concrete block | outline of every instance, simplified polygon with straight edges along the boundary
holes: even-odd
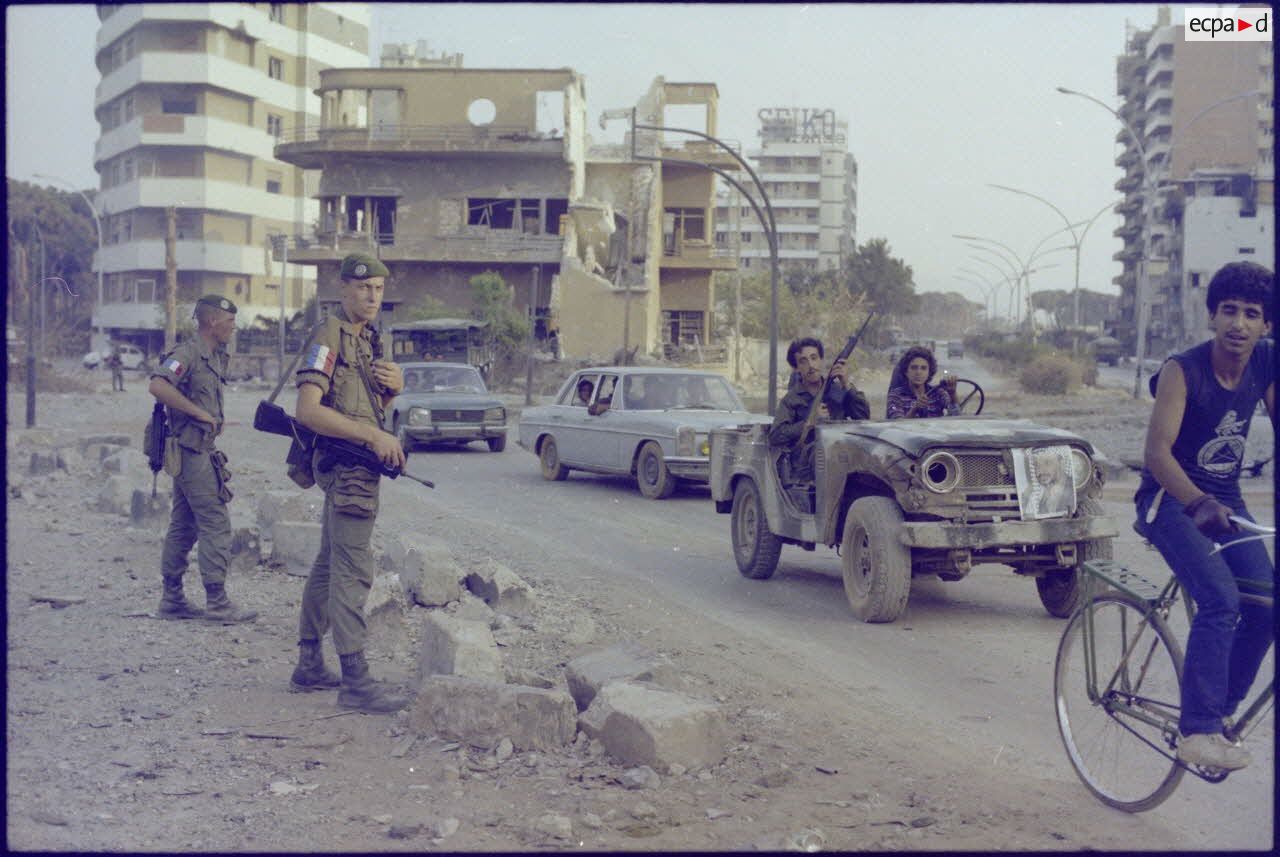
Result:
[[[531,615],[536,606],[536,598],[531,587],[510,569],[499,563],[491,561],[483,568],[468,574],[465,581],[466,587],[497,612],[518,617]]]
[[[491,629],[498,627],[499,617],[484,601],[471,594],[468,590],[462,589],[457,599],[446,608],[450,615],[460,619],[483,622]]]
[[[158,486],[154,498],[149,490],[133,489],[130,506],[130,517],[133,525],[138,526],[158,525],[170,518],[172,505],[170,496],[166,486],[163,490]]]
[[[273,564],[284,566],[288,573],[303,576],[308,574],[319,550],[321,539],[321,524],[317,522],[306,522],[278,520],[271,526],[272,547],[270,559]]]
[[[317,491],[308,492],[300,488],[290,490],[274,490],[264,492],[259,496],[256,523],[261,532],[270,532],[273,525],[278,521],[312,522],[319,523],[325,496]]]
[[[588,710],[578,717],[578,726],[589,738],[600,740],[610,756],[626,764],[646,765],[658,771],[669,772],[674,764],[690,769],[718,764],[724,757],[729,734],[727,721],[718,706],[651,685],[621,681],[608,684],[598,693]]]
[[[420,680],[435,674],[464,676],[501,682],[505,679],[501,656],[488,625],[481,622],[459,619],[445,613],[433,612],[428,615],[423,627],[418,673]]]
[[[678,674],[665,658],[634,642],[623,642],[585,654],[570,661],[565,668],[568,688],[580,711],[587,710],[602,687],[614,681],[641,681],[654,683],[678,691],[681,686]]]
[[[49,451],[44,452],[32,452],[29,460],[28,473],[31,475],[46,475],[51,473],[58,469],[58,461],[56,453]]]
[[[81,436],[78,441],[81,449],[86,450],[92,446],[101,444],[106,445],[112,445],[120,447],[128,447],[132,445],[132,440],[130,436],[126,434],[96,434]],[[148,411],[148,420],[150,417],[150,412]]]
[[[95,505],[98,511],[128,517],[132,514],[133,491],[137,490],[132,480],[125,476],[115,475],[107,478],[103,483],[96,497]]]
[[[442,553],[430,546],[412,546],[406,551],[398,572],[406,598],[410,603],[426,607],[442,606],[459,598],[463,591],[460,581],[461,570],[453,561],[451,555],[446,557],[447,549]]]
[[[573,739],[575,732],[573,699],[566,693],[459,676],[434,675],[425,679],[409,713],[409,726],[420,735],[434,734],[485,749],[495,749],[504,737],[509,739],[516,750],[550,751],[564,746]]]
[[[151,474],[148,457],[137,450],[129,448],[122,448],[102,460],[101,464],[103,472],[111,474],[130,475],[149,479]]]
[[[364,609],[366,619],[368,648],[376,653],[401,654],[409,650],[409,641],[405,618],[406,610],[399,581],[394,574],[375,575]]]

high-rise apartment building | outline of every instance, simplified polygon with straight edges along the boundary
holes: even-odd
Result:
[[[780,263],[815,271],[837,268],[856,246],[857,164],[847,149],[847,121],[838,121],[832,109],[768,108],[759,110],[761,147],[747,154],[770,198],[777,230]],[[719,246],[738,246],[740,265],[745,270],[769,268],[769,248],[765,233],[749,204],[730,188],[722,188],[717,198],[716,241]]]
[[[96,62],[102,77],[95,94],[95,111],[102,130],[95,149],[95,166],[101,177],[97,205],[103,220],[104,303],[95,310],[94,328],[102,326],[108,335],[133,340],[153,353],[163,346],[167,209],[175,209],[177,300],[180,318],[201,293],[223,294],[240,306],[239,325],[251,325],[259,314],[273,320],[279,316],[282,284],[288,313],[296,312],[314,292],[314,269],[291,265],[272,264],[267,247],[273,236],[293,234],[319,218],[313,176],[274,157],[273,147],[284,134],[319,122],[321,101],[315,94],[322,68],[369,65],[369,9],[364,3],[100,4]]]
[[[1273,214],[1267,209],[1273,179],[1272,68],[1270,42],[1186,41],[1181,24],[1172,23],[1169,7],[1160,7],[1154,28],[1129,32],[1125,53],[1117,58],[1117,93],[1122,97],[1118,113],[1127,126],[1119,130],[1115,139],[1125,147],[1115,161],[1126,173],[1115,185],[1125,196],[1116,209],[1126,220],[1114,232],[1125,244],[1113,257],[1123,264],[1122,273],[1113,280],[1121,289],[1120,314],[1114,325],[1116,335],[1133,348],[1137,329],[1146,326],[1146,354],[1156,357],[1204,337],[1204,290],[1214,270],[1229,261],[1259,258],[1259,246],[1270,250]],[[1231,196],[1232,202],[1205,203],[1208,196]],[[1139,306],[1137,295],[1143,294],[1145,307]],[[1232,234],[1229,248],[1221,239]],[[1141,138],[1139,146],[1128,127]]]

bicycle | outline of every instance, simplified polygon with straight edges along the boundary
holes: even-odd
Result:
[[[1171,795],[1187,771],[1211,784],[1223,781],[1230,772],[1183,763],[1176,756],[1184,651],[1167,623],[1182,590],[1174,576],[1162,587],[1110,559],[1093,559],[1082,564],[1085,592],[1081,603],[1063,631],[1055,661],[1054,698],[1059,731],[1072,765],[1084,785],[1101,801],[1114,808],[1133,813],[1154,809]],[[1274,678],[1224,731],[1226,739],[1239,743],[1251,733],[1275,700]],[[1242,601],[1273,605],[1274,583],[1238,580]],[[1274,537],[1275,529],[1232,515],[1238,526],[1254,534],[1217,546],[1215,552],[1241,542]],[[1188,624],[1195,613],[1191,599],[1183,596]]]

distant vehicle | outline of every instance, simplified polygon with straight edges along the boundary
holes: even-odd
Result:
[[[493,358],[488,335],[488,322],[471,319],[439,318],[428,320],[393,324],[390,328],[392,359],[397,362],[440,361],[469,364],[477,368],[486,379],[489,375]]]
[[[963,358],[964,354],[964,348],[962,340],[952,340],[947,343],[946,354],[947,358]]]
[[[140,369],[144,370],[150,368],[145,352],[136,346],[122,342],[119,346],[123,369]],[[111,347],[102,352],[90,351],[82,357],[82,365],[86,368],[92,369],[101,366],[105,367],[111,352]]]
[[[519,444],[539,457],[543,478],[552,481],[563,481],[571,470],[635,476],[640,492],[649,500],[670,497],[680,479],[706,483],[710,473],[708,432],[717,427],[767,417],[748,413],[727,379],[713,372],[634,366],[583,368],[566,380],[552,404],[524,409],[519,419]],[[590,383],[590,393],[586,401],[579,397],[579,384]]]
[[[397,436],[407,453],[415,443],[451,442],[460,445],[476,440],[484,440],[491,452],[502,452],[505,448],[508,429],[505,406],[488,391],[476,367],[460,363],[430,362],[401,363],[405,381],[404,390],[386,408],[384,429]]]
[[[1122,355],[1122,345],[1118,339],[1110,336],[1101,336],[1091,341],[1088,346],[1096,361],[1105,363],[1111,366],[1117,366]]]

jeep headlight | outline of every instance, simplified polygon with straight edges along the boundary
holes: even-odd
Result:
[[[1089,456],[1083,451],[1073,447],[1071,451],[1071,459],[1072,477],[1075,488],[1079,491],[1089,480],[1092,473],[1092,462]]]
[[[413,407],[409,409],[407,420],[407,424],[413,426],[430,425],[431,421],[431,411],[425,408]]]
[[[483,416],[483,422],[495,422],[500,423],[505,422],[505,407],[492,407],[485,410]]]
[[[694,455],[695,445],[697,438],[694,428],[689,426],[682,426],[677,429],[676,436],[676,452],[677,456],[686,457]]]
[[[946,493],[955,488],[961,477],[959,461],[950,452],[936,451],[927,455],[921,462],[919,469],[922,484],[928,489],[936,493]]]

